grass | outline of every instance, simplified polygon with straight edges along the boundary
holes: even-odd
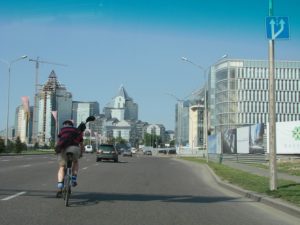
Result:
[[[252,174],[250,173],[235,169],[225,165],[213,162],[209,162],[208,164],[221,179],[235,185],[247,190],[268,195],[273,197],[282,199],[290,202],[300,207],[300,184],[296,183],[292,181],[283,180],[279,179],[278,181],[277,190],[273,191],[269,191],[269,178]],[[182,159],[199,163],[207,163],[204,159],[199,158],[187,157],[182,157]]]
[[[54,154],[55,153],[53,149],[47,149],[45,150],[39,149],[37,150],[29,150],[23,151],[20,153],[16,153],[12,152],[8,153],[0,153],[0,157],[2,155],[17,155],[15,154],[20,155],[35,154],[52,154],[52,153]]]
[[[277,165],[278,172],[281,172],[286,173],[290,175],[300,176],[300,162],[278,162]],[[269,165],[267,164],[253,164],[254,166],[266,169],[270,168],[269,167]]]

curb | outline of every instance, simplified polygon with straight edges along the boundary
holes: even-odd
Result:
[[[207,164],[205,164],[206,167],[218,184],[227,189],[228,189],[245,197],[253,200],[257,202],[260,202],[267,205],[280,210],[286,213],[296,217],[300,218],[300,208],[280,199],[278,199],[267,196],[253,192],[245,190],[239,187],[226,182],[221,180]]]

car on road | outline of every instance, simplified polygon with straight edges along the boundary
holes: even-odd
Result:
[[[127,156],[132,157],[132,153],[130,149],[125,149],[122,154],[122,156]]]
[[[85,153],[93,153],[93,149],[92,145],[86,145],[85,148]]]
[[[169,151],[168,149],[168,154],[177,154],[176,151],[176,149],[170,149]]]
[[[104,160],[111,160],[115,162],[118,162],[118,154],[116,149],[114,145],[110,144],[101,144],[98,149],[96,153],[96,161],[98,162]]]
[[[152,155],[152,151],[150,150],[145,150],[144,153],[144,155]]]
[[[136,154],[137,153],[137,149],[133,147],[131,149],[132,154]]]

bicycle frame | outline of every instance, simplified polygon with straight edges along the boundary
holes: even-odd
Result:
[[[72,170],[73,154],[71,153],[67,153],[67,161],[65,169],[64,181],[63,196],[65,202],[65,206],[69,206],[69,201],[71,193],[72,179]]]

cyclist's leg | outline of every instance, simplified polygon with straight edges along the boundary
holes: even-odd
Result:
[[[65,158],[63,154],[64,153],[60,153],[58,156],[59,166],[57,177],[57,182],[58,180],[57,187],[58,188],[56,196],[59,197],[63,196],[62,195],[62,191],[64,184],[63,186],[64,178],[64,169],[66,162]]]
[[[66,149],[66,153],[71,152],[73,155],[72,172],[72,186],[77,186],[77,178],[79,167],[78,158],[79,160],[81,150],[80,149],[78,146],[70,146]]]

